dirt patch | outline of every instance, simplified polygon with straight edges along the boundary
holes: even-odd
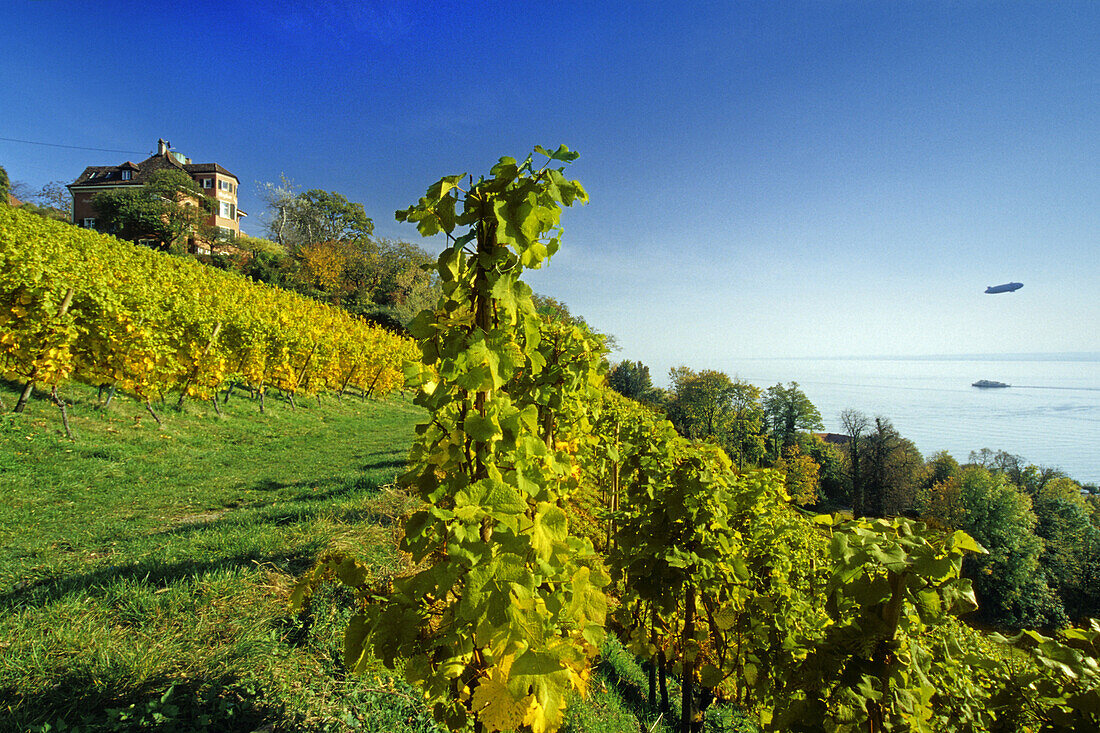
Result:
[[[198,513],[181,516],[172,520],[175,525],[179,525],[202,524],[212,522],[224,516],[230,510],[226,509]]]

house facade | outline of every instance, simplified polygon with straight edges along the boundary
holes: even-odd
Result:
[[[167,169],[179,170],[189,175],[198,185],[203,194],[213,202],[213,212],[205,223],[217,228],[224,239],[230,240],[240,235],[240,220],[247,215],[237,207],[239,181],[237,177],[216,163],[193,163],[191,159],[170,149],[170,143],[160,138],[157,142],[157,153],[136,164],[129,161],[113,166],[90,166],[72,183],[67,186],[73,197],[73,223],[88,228],[96,228],[96,213],[92,198],[101,191],[141,186],[157,171]],[[189,249],[200,254],[210,254],[210,244],[193,237],[189,242]]]

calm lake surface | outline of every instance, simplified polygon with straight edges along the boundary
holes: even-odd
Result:
[[[1081,483],[1100,483],[1100,359],[1059,359],[947,358],[896,359],[745,359],[729,366],[728,373],[764,389],[779,382],[796,381],[817,407],[829,432],[842,432],[839,415],[844,409],[856,409],[872,417],[880,414],[890,419],[901,435],[913,441],[926,457],[943,449],[963,463],[972,451],[983,449],[1004,450],[1024,457],[1028,463],[1059,468]],[[978,389],[970,385],[981,378],[1011,384],[1008,389]]]

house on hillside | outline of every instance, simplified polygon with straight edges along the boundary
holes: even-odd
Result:
[[[814,433],[814,435],[824,441],[825,443],[833,445],[847,445],[851,439],[848,435],[832,433]]]
[[[75,181],[67,186],[73,197],[73,223],[88,228],[95,228],[97,214],[92,203],[93,196],[103,191],[142,185],[154,172],[164,169],[173,169],[185,172],[196,182],[205,196],[213,201],[213,212],[207,220],[207,225],[216,227],[224,239],[231,240],[240,234],[240,220],[247,215],[237,207],[239,181],[237,177],[216,163],[194,163],[182,154],[170,149],[170,143],[160,138],[157,142],[157,153],[137,164],[128,161],[112,166],[88,166]],[[211,244],[198,238],[190,238],[188,245],[192,253],[211,254]]]

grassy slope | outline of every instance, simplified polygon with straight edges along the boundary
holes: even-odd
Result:
[[[292,581],[326,545],[346,545],[384,568],[400,564],[390,520],[406,510],[410,500],[387,488],[403,464],[419,410],[405,401],[308,404],[295,409],[270,399],[266,416],[246,397],[232,397],[221,420],[208,405],[188,405],[182,414],[163,409],[164,431],[135,402],[117,399],[108,412],[95,409],[94,391],[68,388],[77,443],[61,438],[57,409],[41,400],[33,401],[24,415],[0,417],[0,687],[0,730],[25,730],[35,726],[134,729],[155,724],[186,730],[251,729],[270,723],[274,729],[340,730],[369,715],[382,730],[424,730],[403,691],[369,679],[346,680],[338,663],[339,627],[347,613],[347,599],[333,596],[320,604],[310,630],[286,613],[285,601]],[[10,407],[15,397],[8,384],[0,399]]]

